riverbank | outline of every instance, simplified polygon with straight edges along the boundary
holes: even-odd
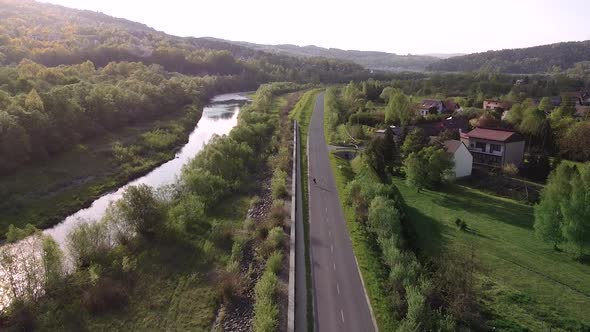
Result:
[[[193,106],[170,114],[158,120],[137,124],[86,142],[39,165],[32,165],[12,174],[0,177],[0,236],[3,237],[10,223],[20,227],[31,224],[43,230],[57,224],[70,214],[89,206],[94,200],[134,179],[142,176],[174,157],[176,151],[188,141],[189,135],[202,116],[202,108]]]

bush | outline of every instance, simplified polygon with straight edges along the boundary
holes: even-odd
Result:
[[[270,157],[270,164],[273,169],[282,170],[285,172],[289,172],[292,168],[291,159],[291,153],[289,148],[285,146],[280,146],[278,153]]]
[[[270,256],[267,261],[267,264],[266,269],[273,272],[274,274],[278,274],[282,266],[283,256],[281,252],[279,251],[274,251]]]
[[[81,223],[69,233],[66,240],[66,244],[74,265],[78,267],[89,267],[91,264],[104,262],[112,248],[112,242],[107,228],[105,223],[97,222],[99,223]]]
[[[222,299],[223,303],[228,304],[233,300],[235,296],[240,295],[244,289],[242,281],[243,279],[238,266],[235,263],[228,265],[228,267],[220,273],[218,283],[218,291]]]
[[[82,303],[85,308],[91,312],[96,313],[105,312],[111,310],[115,310],[124,306],[125,306],[128,301],[128,297],[125,285],[118,281],[107,277],[103,277],[96,281],[96,283],[85,289],[82,295]]]
[[[275,227],[270,230],[265,240],[258,249],[258,254],[263,258],[268,258],[272,252],[276,250],[281,248],[284,243],[286,236],[282,228],[280,227]]]
[[[466,222],[462,220],[459,218],[458,217],[455,221],[456,226],[462,231],[466,231],[467,230],[467,226]]]
[[[274,173],[271,183],[272,196],[274,200],[275,199],[286,197],[288,193],[287,190],[286,185],[287,173],[281,169],[277,169]]]
[[[239,236],[235,238],[235,239],[232,246],[231,257],[231,261],[237,262],[241,262],[241,261],[243,257],[243,251],[245,246],[247,242],[247,238],[246,238],[242,236]]]
[[[271,247],[275,249],[279,249],[283,244],[286,237],[285,233],[281,227],[276,227],[272,229],[271,229],[265,242]]]
[[[255,294],[254,315],[252,323],[254,331],[269,332],[277,330],[278,324],[278,316],[279,312],[278,307],[275,301],[276,294],[278,290],[278,279],[276,275],[269,270],[267,270],[262,276],[255,287]]]
[[[269,214],[267,218],[267,222],[271,228],[281,226],[283,226],[286,218],[287,218],[288,214],[285,208],[284,201],[280,200],[274,200]]]

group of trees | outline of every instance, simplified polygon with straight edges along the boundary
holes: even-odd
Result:
[[[586,163],[581,165],[571,165],[563,161],[550,176],[542,193],[540,202],[535,207],[535,220],[534,227],[537,235],[544,240],[552,244],[556,250],[560,244],[567,243],[577,248],[581,258],[590,247],[590,165]]]
[[[50,68],[25,60],[15,67],[0,68],[0,143],[0,173],[10,171],[29,161],[40,161],[66,150],[85,140],[131,125],[181,111],[185,107],[191,105],[202,106],[214,93],[241,88],[245,85],[232,77],[191,77],[164,72],[161,67],[127,62],[111,63],[97,70],[90,61],[79,65]]]

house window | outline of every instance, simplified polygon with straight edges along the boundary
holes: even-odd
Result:
[[[482,150],[480,151],[485,151],[486,149],[486,143],[478,142],[476,142],[475,145],[476,148]]]
[[[490,144],[490,152],[492,153],[496,152],[500,152],[501,150],[501,146],[498,144]]]

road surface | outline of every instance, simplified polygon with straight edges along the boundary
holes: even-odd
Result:
[[[309,129],[308,146],[309,180],[310,239],[314,296],[314,304],[316,331],[323,332],[357,331],[366,332],[375,331],[372,317],[354,256],[351,242],[344,218],[328,156],[328,148],[325,141],[323,124],[324,108],[324,96],[322,92],[317,98]],[[313,182],[314,177],[318,183]]]

